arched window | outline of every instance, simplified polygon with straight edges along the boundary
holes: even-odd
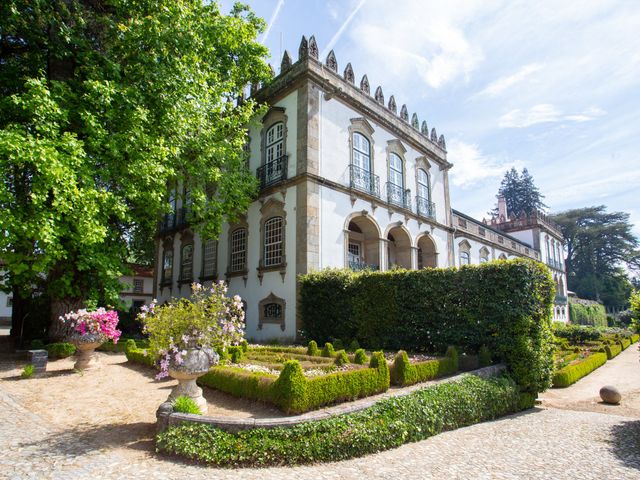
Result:
[[[371,172],[371,155],[370,142],[365,136],[357,132],[353,132],[353,164],[366,172]]]
[[[265,160],[267,164],[281,158],[284,154],[284,122],[277,122],[268,129],[266,134],[265,151]]]
[[[467,240],[464,240],[459,243],[458,247],[459,251],[459,266],[465,265],[469,265],[471,262],[470,252],[471,250],[471,246]]]
[[[489,261],[489,251],[486,247],[482,247],[480,250],[479,259],[480,259],[480,263],[485,263]]]
[[[389,182],[393,185],[402,189],[404,188],[404,183],[403,164],[402,160],[398,155],[394,153],[390,153],[389,162]]]
[[[283,218],[279,216],[270,218],[264,223],[264,266],[267,267],[279,265],[283,263]]]
[[[230,242],[230,261],[229,272],[241,272],[246,270],[247,246],[247,229],[243,227],[232,230]]]
[[[424,199],[428,201],[430,200],[430,194],[429,177],[427,173],[424,169],[418,169],[417,180],[417,193],[418,197]]]
[[[212,239],[208,239],[203,242],[202,251],[202,260],[203,258],[201,278],[203,280],[215,278],[217,274],[217,241]]]
[[[507,260],[507,256],[503,253],[501,253],[498,258],[501,260]]]
[[[470,263],[470,253],[467,251],[460,251],[459,258],[460,265],[469,265]]]
[[[187,244],[182,247],[181,252],[180,277],[180,281],[185,282],[190,282],[193,278],[193,244]]]
[[[173,249],[165,249],[163,253],[162,275],[162,279],[163,283],[169,283],[172,281],[173,259]]]

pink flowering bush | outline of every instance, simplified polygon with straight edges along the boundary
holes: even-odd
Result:
[[[102,341],[112,340],[116,344],[122,332],[116,328],[119,321],[117,310],[107,310],[101,307],[93,311],[89,311],[82,309],[68,313],[60,318],[69,333],[70,337],[88,337]]]
[[[181,298],[172,300],[159,307],[156,301],[142,307],[138,318],[144,325],[143,330],[149,337],[151,353],[160,359],[160,371],[156,378],[167,377],[170,364],[181,365],[189,347],[203,349],[209,356],[213,364],[217,359],[216,348],[237,345],[244,337],[244,314],[242,300],[238,295],[227,297],[227,285],[221,281],[209,288],[193,282],[191,299]]]

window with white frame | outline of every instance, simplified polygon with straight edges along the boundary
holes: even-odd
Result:
[[[268,129],[266,134],[265,151],[265,159],[266,163],[270,163],[280,158],[284,155],[284,122],[277,122]]]
[[[191,281],[193,278],[193,244],[187,244],[182,247],[181,254],[180,279],[182,281]]]
[[[390,153],[389,158],[389,182],[394,185],[400,188],[404,188],[404,184],[403,165],[402,159],[398,155],[394,153]]]
[[[283,218],[278,216],[270,218],[264,223],[264,266],[267,267],[279,265],[283,263],[283,227],[284,223]]]
[[[371,172],[371,160],[370,141],[365,136],[357,132],[353,132],[353,164],[357,167],[362,169],[367,172]]]
[[[143,279],[134,279],[133,282],[133,293],[143,293],[144,289],[144,283]]]
[[[230,250],[230,272],[240,272],[246,270],[247,244],[247,229],[243,227],[234,230],[231,235]]]
[[[471,263],[470,258],[470,252],[471,246],[466,240],[459,243],[459,266],[465,265],[469,265]]]
[[[466,251],[461,251],[459,257],[460,265],[469,265],[470,263],[470,253]]]
[[[427,173],[424,169],[420,168],[417,175],[417,196],[425,200],[430,200],[430,196],[429,177]]]
[[[217,241],[212,239],[208,239],[203,242],[203,251],[202,256],[203,260],[201,277],[205,279],[209,279],[215,277],[217,273]]]
[[[484,247],[480,249],[480,256],[479,254],[480,263],[485,263],[489,261],[489,250],[485,247]]]

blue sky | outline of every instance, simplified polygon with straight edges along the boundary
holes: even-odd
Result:
[[[510,166],[528,167],[552,212],[604,203],[610,210],[630,212],[636,234],[640,236],[640,12],[638,1],[496,1],[352,0],[248,0],[249,6],[269,23],[262,40],[271,51],[273,65],[278,71],[282,50],[287,49],[295,60],[301,35],[316,35],[322,60],[333,47],[340,71],[351,61],[358,82],[366,72],[373,90],[380,84],[387,99],[393,94],[399,107],[406,102],[408,109],[446,137],[449,161],[454,164],[450,177],[452,206],[481,219],[493,205],[502,175]],[[221,7],[227,12],[232,2],[224,0]]]

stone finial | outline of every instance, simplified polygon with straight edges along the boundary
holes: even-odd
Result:
[[[305,36],[303,35],[300,43],[298,53],[299,59],[301,59],[306,58],[309,54],[309,45],[307,40]]]
[[[362,78],[360,83],[360,87],[361,91],[362,91],[368,95],[370,95],[370,87],[367,75],[365,74]]]
[[[392,95],[389,100],[388,105],[389,110],[391,110],[395,115],[397,112],[397,108],[394,96]]]
[[[428,137],[429,135],[429,131],[428,126],[426,121],[423,121],[421,125],[421,133],[426,136]]]
[[[315,37],[315,36],[312,35],[309,39],[308,48],[308,52],[310,57],[315,59],[318,60],[319,56],[319,52]]]
[[[400,111],[400,118],[403,120],[408,122],[408,111],[406,105],[407,104],[403,104]]]
[[[414,129],[419,130],[419,121],[417,115],[417,113],[413,113],[411,120],[411,124]]]
[[[327,56],[325,63],[326,66],[331,70],[337,73],[338,67],[337,62],[334,51],[332,49]]]
[[[438,139],[435,127],[431,129],[431,138],[430,138],[432,142],[437,143],[437,139]]]
[[[291,58],[287,50],[285,50],[282,58],[281,65],[281,72],[283,72],[292,66],[292,62]]]
[[[441,134],[438,140],[438,145],[444,149],[446,149],[446,144],[444,135]]]
[[[384,105],[384,96],[382,90],[380,86],[378,86],[375,92],[374,98],[379,104]]]
[[[276,74],[274,67],[270,64],[268,64],[269,69],[271,78],[272,76],[273,78]]]
[[[343,76],[345,80],[352,84],[356,83],[355,82],[354,74],[351,63],[348,63],[344,71]]]

